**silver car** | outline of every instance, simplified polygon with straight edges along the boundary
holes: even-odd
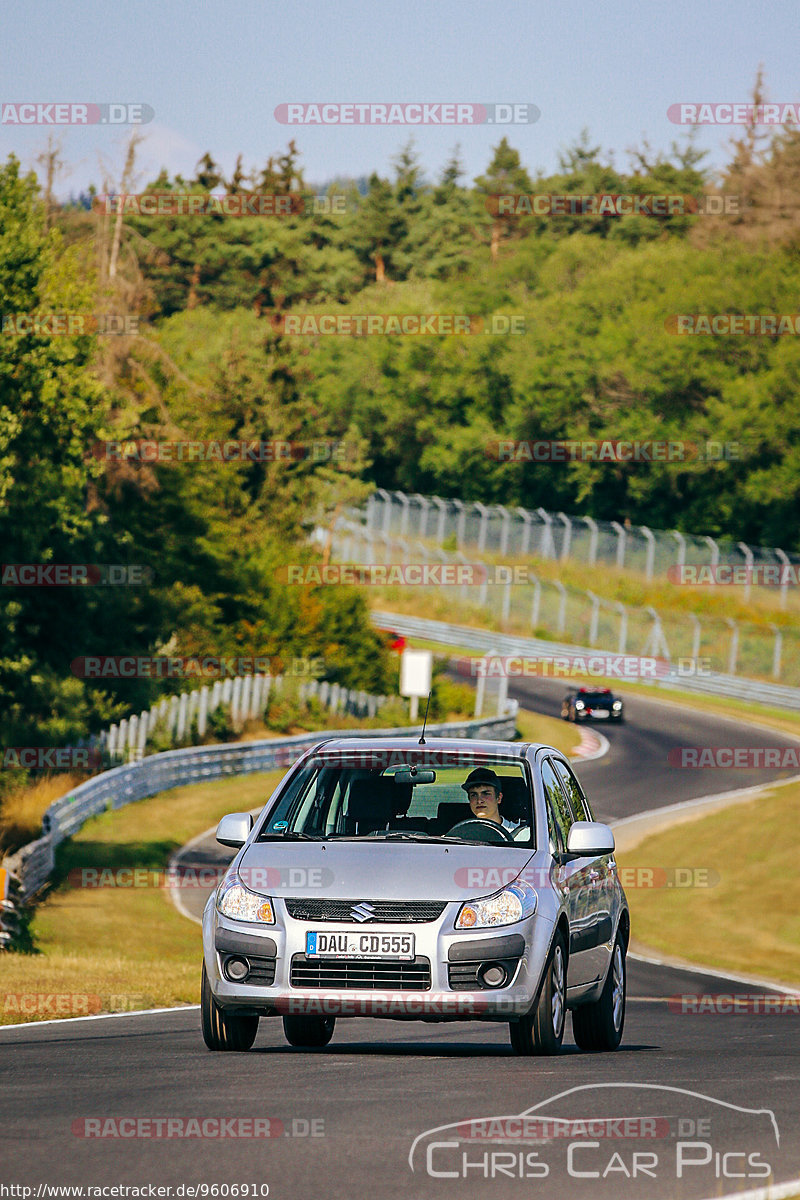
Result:
[[[282,1016],[286,1039],[294,1046],[319,1047],[329,1043],[337,1017],[368,1016],[429,1021],[482,1020],[507,1022],[513,1049],[523,1055],[558,1053],[562,1042],[567,1009],[571,1010],[574,1039],[583,1050],[613,1050],[619,1045],[624,1025],[629,911],[614,859],[614,837],[608,826],[595,821],[583,790],[565,757],[551,746],[487,741],[373,737],[330,740],[310,749],[288,772],[254,822],[248,813],[228,814],[219,823],[216,840],[239,851],[207,904],[203,917],[202,1032],[210,1050],[249,1050],[261,1017]]]

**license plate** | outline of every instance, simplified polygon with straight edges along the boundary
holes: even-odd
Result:
[[[608,711],[602,710],[595,710],[591,712],[592,717],[596,719],[606,719],[609,715]]]
[[[344,931],[306,931],[306,956],[311,957],[322,957],[356,959],[411,959],[415,958],[414,941],[414,934],[403,934]]]

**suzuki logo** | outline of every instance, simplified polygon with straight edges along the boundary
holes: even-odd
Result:
[[[355,920],[362,923],[370,920],[374,917],[375,909],[369,902],[361,902],[353,907],[350,911],[351,917]]]

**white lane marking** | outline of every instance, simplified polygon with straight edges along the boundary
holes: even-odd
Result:
[[[797,985],[750,975],[735,974],[710,966],[694,964],[676,958],[671,960],[670,956],[657,958],[629,951],[627,957],[646,964],[670,969],[691,974],[704,975],[734,982],[763,987],[782,994],[800,997],[800,990]]]
[[[70,1018],[58,1018],[36,1021],[0,1025],[0,1034],[7,1030],[22,1029],[31,1031],[41,1026],[48,1027],[57,1024],[74,1024],[79,1022],[112,1019],[118,1019],[148,1015],[171,1013],[183,1011],[199,1011],[200,1005],[182,1005],[173,1007],[156,1008],[131,1012],[103,1013]]]

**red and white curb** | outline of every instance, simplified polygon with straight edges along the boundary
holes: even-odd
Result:
[[[609,751],[610,743],[605,736],[593,730],[581,726],[580,731],[580,743],[570,756],[574,760],[589,761],[603,757]]]

